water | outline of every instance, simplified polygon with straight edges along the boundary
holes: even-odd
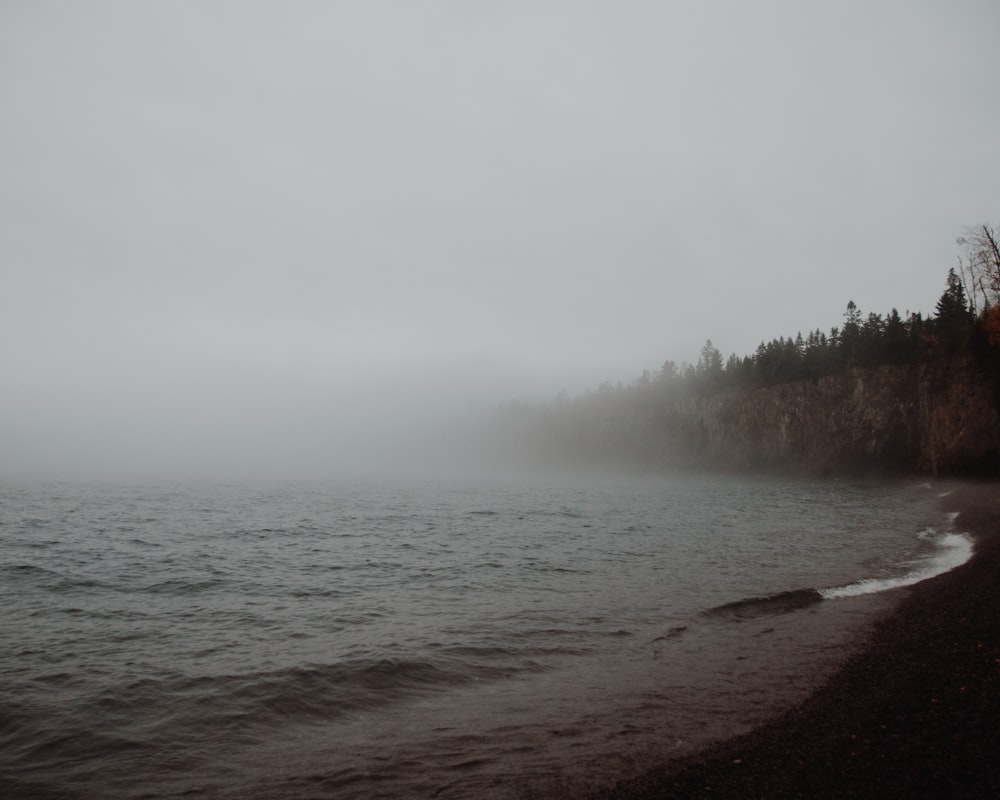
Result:
[[[0,783],[7,797],[501,797],[573,795],[749,727],[809,692],[873,619],[895,601],[888,589],[953,566],[970,554],[930,487],[663,476],[529,480],[396,481],[289,485],[9,485],[0,489]]]

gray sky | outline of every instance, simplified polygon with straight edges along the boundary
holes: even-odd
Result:
[[[653,371],[666,359],[694,361],[709,336],[723,352],[751,353],[761,340],[839,324],[850,298],[865,311],[933,310],[965,225],[1000,221],[1000,5],[993,0],[922,2],[370,2],[57,2],[6,0],[0,14],[0,474],[62,467],[272,463],[276,469],[326,464],[439,409],[448,414],[512,397],[552,397]]]

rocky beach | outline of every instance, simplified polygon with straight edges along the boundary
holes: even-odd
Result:
[[[667,798],[983,798],[1000,796],[1000,513],[1000,483],[964,483],[946,498],[949,508],[963,509],[955,526],[976,536],[975,557],[959,568],[906,589],[896,611],[876,625],[868,641],[809,699],[747,735],[717,744],[696,755],[661,766],[598,796],[623,800]]]

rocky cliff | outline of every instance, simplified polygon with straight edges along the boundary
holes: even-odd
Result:
[[[934,363],[849,370],[839,375],[757,389],[741,389],[680,401],[666,411],[665,425],[676,445],[705,465],[738,467],[769,467],[821,473],[846,472],[923,472],[937,475],[976,472],[996,473],[1000,458],[1000,418],[995,375],[970,359],[949,359]]]

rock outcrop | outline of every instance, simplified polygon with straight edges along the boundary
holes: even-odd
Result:
[[[666,411],[665,428],[677,447],[704,465],[802,470],[814,473],[873,472],[950,474],[976,472],[996,473],[1000,458],[1000,422],[996,377],[970,359],[955,359],[933,363],[850,370],[842,374],[764,388],[731,390],[677,402]]]

